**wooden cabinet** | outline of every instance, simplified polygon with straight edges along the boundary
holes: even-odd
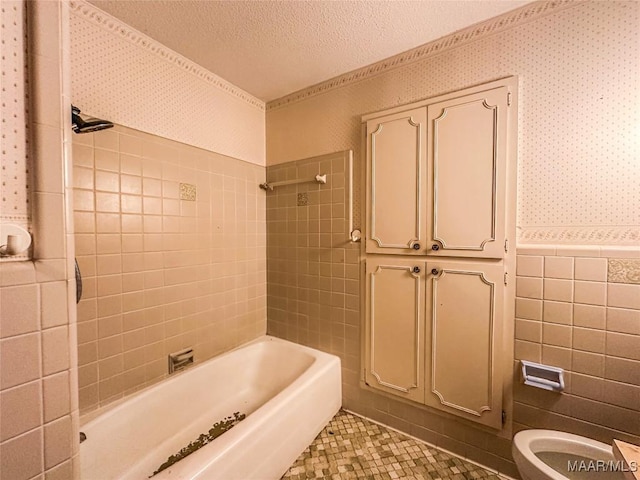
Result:
[[[426,109],[420,108],[378,117],[367,122],[367,133],[370,145],[367,150],[368,200],[367,204],[370,221],[366,243],[367,253],[424,254],[426,235],[426,199],[425,195],[426,179]]]
[[[427,106],[428,128],[427,166],[429,187],[428,204],[428,235],[431,255],[502,259],[504,255],[505,231],[505,207],[507,140],[506,129],[509,92],[507,86],[436,102]]]
[[[427,394],[425,398],[425,404],[491,427],[500,428],[502,420],[502,363],[501,359],[503,316],[504,271],[502,265],[468,261],[458,262],[448,261],[435,261],[427,263],[427,303],[429,323],[425,329],[428,356],[425,369]]]
[[[422,403],[424,399],[424,385],[425,297],[424,262],[399,261],[395,259],[371,259],[366,262],[366,316],[370,319],[365,328],[368,340],[365,354],[367,359],[366,378],[367,383],[387,392]]]
[[[363,251],[365,257],[364,360],[364,382],[372,388],[458,416],[494,429],[502,429],[504,404],[503,394],[513,359],[513,335],[514,286],[508,283],[508,274],[515,261],[513,249],[508,249],[508,240],[515,235],[515,147],[517,115],[513,104],[517,83],[514,77],[363,117],[367,139],[366,230]]]

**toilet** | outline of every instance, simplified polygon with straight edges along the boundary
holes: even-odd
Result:
[[[585,480],[589,479],[602,480],[624,480],[624,473],[620,471],[611,471],[612,467],[622,467],[614,458],[611,446],[585,437],[558,431],[533,429],[520,431],[514,436],[512,450],[514,461],[523,480]]]

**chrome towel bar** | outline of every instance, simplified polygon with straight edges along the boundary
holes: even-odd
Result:
[[[327,184],[327,174],[321,174],[323,175],[318,174],[312,179],[299,179],[282,181],[269,183],[270,182],[266,182],[259,185],[260,188],[266,191],[275,189],[273,188],[275,187],[296,184],[316,182],[322,184]]]

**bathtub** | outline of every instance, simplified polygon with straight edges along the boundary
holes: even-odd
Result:
[[[238,412],[246,414],[246,418],[212,442],[153,477],[154,480],[181,479],[214,480],[279,479],[341,407],[341,374],[339,358],[319,351],[265,335],[251,343],[202,363],[132,396],[116,406],[81,418],[81,431],[87,436],[80,446],[81,480],[142,480],[148,478],[170,456],[211,428],[212,424]]]

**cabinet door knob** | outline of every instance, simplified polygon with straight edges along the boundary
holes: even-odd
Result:
[[[416,274],[420,273],[421,270],[419,266],[415,266],[412,268],[412,272]]]
[[[431,247],[432,250],[434,251],[438,251],[440,248],[441,247],[437,244],[433,244]]]
[[[417,242],[415,243],[413,243],[411,247],[412,248],[415,250],[420,250],[421,246],[421,244]]]
[[[434,267],[431,271],[432,276],[433,275],[437,275],[439,274],[439,270],[435,268]]]

